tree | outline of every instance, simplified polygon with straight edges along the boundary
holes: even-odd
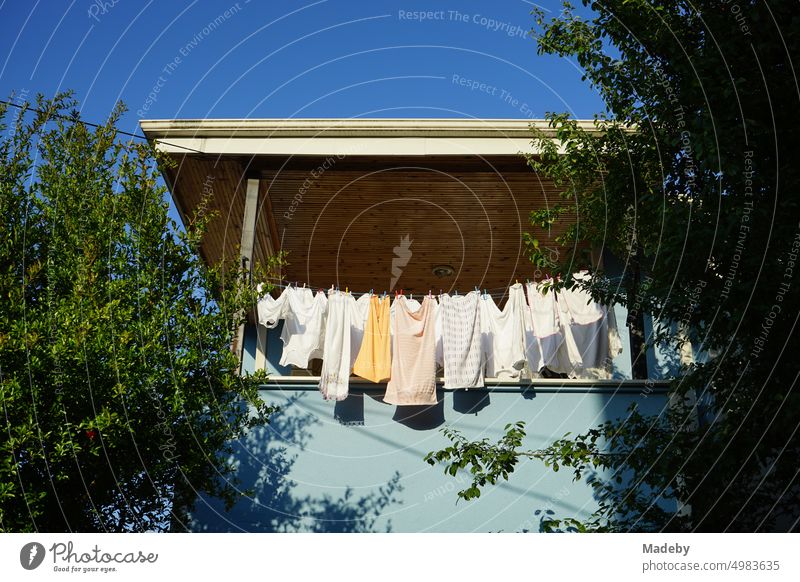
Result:
[[[687,2],[613,0],[605,3],[583,2],[593,13],[585,17],[567,3],[562,13],[550,18],[536,11],[538,52],[576,58],[587,80],[602,96],[608,109],[596,117],[594,131],[588,131],[564,114],[547,115],[565,155],[540,133],[533,136],[543,155],[529,158],[531,167],[565,187],[563,205],[531,216],[534,229],[546,228],[554,215],[573,215],[575,225],[560,241],[568,247],[579,243],[598,244],[623,260],[622,279],[613,281],[600,270],[586,287],[595,298],[623,304],[633,313],[648,312],[660,325],[644,342],[679,349],[688,338],[702,356],[670,384],[670,409],[660,417],[646,417],[637,412],[540,450],[528,451],[519,443],[470,443],[451,433],[454,446],[428,455],[429,462],[446,462],[450,471],[470,467],[476,477],[470,495],[510,473],[520,454],[547,460],[552,468],[571,467],[577,479],[592,473],[600,510],[587,522],[543,522],[543,529],[568,526],[579,530],[665,530],[752,531],[797,529],[800,518],[798,471],[800,401],[793,355],[800,349],[800,338],[795,329],[800,311],[800,282],[796,277],[800,240],[800,200],[793,192],[800,181],[795,121],[792,117],[800,99],[793,61],[800,53],[800,15],[787,3],[705,1]],[[581,284],[569,278],[575,264],[546,265],[562,275],[564,286]],[[526,240],[535,265],[546,260],[537,249],[535,231]],[[499,461],[503,470],[483,476],[484,467]]]
[[[103,125],[92,129],[80,119],[70,94],[60,94],[51,101],[38,97],[34,109],[27,103],[13,115],[5,106],[0,111],[3,135],[0,145],[0,202],[3,220],[0,225],[0,396],[2,403],[2,435],[0,439],[0,528],[4,531],[131,531],[181,529],[199,489],[232,501],[232,469],[226,462],[229,444],[250,427],[265,423],[272,410],[259,399],[256,386],[263,377],[239,377],[237,359],[230,348],[237,327],[254,299],[252,287],[242,278],[243,272],[227,263],[206,268],[198,259],[197,246],[212,215],[201,205],[184,232],[169,218],[164,186],[159,185],[159,164],[166,163],[150,143],[122,142],[114,126],[125,109],[119,105]],[[273,259],[259,271],[263,277],[279,260]]]

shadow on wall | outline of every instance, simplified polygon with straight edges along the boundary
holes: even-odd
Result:
[[[291,399],[272,417],[269,425],[253,430],[235,445],[234,462],[237,468],[239,500],[227,510],[222,500],[200,494],[191,515],[189,530],[207,532],[372,532],[377,520],[388,506],[399,503],[397,495],[401,490],[400,474],[396,473],[387,483],[371,493],[357,498],[349,487],[342,495],[298,496],[294,494],[296,485],[288,476],[297,458],[297,454],[289,453],[289,445],[303,451],[310,437],[309,427],[320,421],[295,404],[307,395],[301,393]],[[392,531],[390,522],[380,531]]]
[[[673,497],[671,488],[655,491],[640,481],[633,487],[635,474],[623,463],[617,470],[588,469],[583,473],[582,482],[592,488],[592,497],[597,505],[609,504],[609,497],[626,498],[630,496],[630,506],[637,506],[636,512],[618,515],[619,519],[630,525],[632,531],[651,531],[649,525],[653,519],[657,523],[664,520],[664,516],[675,515],[679,509]],[[536,509],[520,531],[524,533],[549,531],[544,522],[567,517],[579,517],[575,515],[566,515],[559,509],[571,492],[571,488],[566,485],[552,494],[543,506]],[[666,398],[660,398],[661,405],[641,412],[653,420],[653,428],[659,423],[665,422],[664,410],[668,405]],[[570,524],[552,530],[574,534],[580,530]],[[625,423],[626,417],[609,414],[607,419]],[[606,406],[605,411],[619,410],[617,408]]]

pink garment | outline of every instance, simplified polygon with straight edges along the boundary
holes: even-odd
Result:
[[[433,405],[437,403],[435,384],[435,325],[437,305],[432,297],[426,296],[419,309],[412,311],[406,296],[400,296],[393,304],[397,306],[393,323],[392,368],[391,378],[387,385],[384,401],[389,404],[402,405]]]

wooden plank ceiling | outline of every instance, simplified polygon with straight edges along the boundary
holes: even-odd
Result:
[[[184,156],[168,175],[180,212],[188,216],[201,199],[204,184],[211,180],[214,197],[209,208],[219,212],[202,247],[204,258],[211,262],[237,256],[244,200],[244,174],[261,177],[255,261],[263,261],[273,247],[287,251],[289,264],[283,271],[283,279],[325,288],[335,285],[357,292],[402,289],[416,293],[427,293],[428,289],[467,292],[475,287],[499,290],[519,279],[533,278],[534,269],[524,255],[522,233],[529,229],[528,212],[559,203],[558,191],[553,184],[536,176],[516,156],[496,159],[417,157],[405,159],[334,159],[325,166],[322,159],[208,159]],[[540,244],[555,248],[554,238],[573,217],[565,217]],[[436,277],[434,268],[443,265],[453,267],[453,276]]]

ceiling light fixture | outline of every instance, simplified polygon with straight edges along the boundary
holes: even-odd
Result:
[[[443,278],[448,277],[453,275],[455,271],[453,267],[449,265],[435,265],[432,269],[432,273],[438,278]]]

